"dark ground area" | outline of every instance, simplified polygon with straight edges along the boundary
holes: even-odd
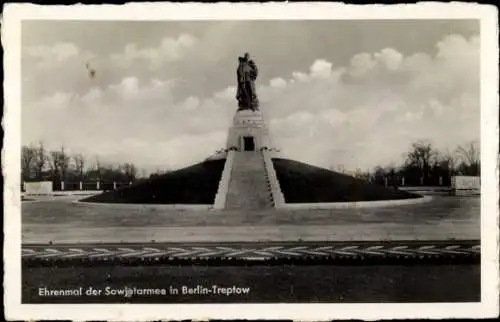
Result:
[[[114,191],[110,191],[84,199],[81,201],[94,202],[117,203],[137,203],[160,204],[213,204],[218,188],[219,183],[224,166],[225,159],[207,161],[185,168],[164,174],[154,178],[139,182],[129,187],[120,188]]]
[[[295,161],[286,159],[273,159],[274,165],[280,185],[287,203],[341,202],[386,200],[414,198],[420,197],[419,195],[371,184],[347,175]],[[225,161],[225,159],[206,161],[186,168],[175,171],[126,187],[120,188],[114,191],[110,191],[82,200],[92,202],[121,203],[178,204],[210,204],[214,202]]]
[[[23,267],[22,278],[22,303],[193,303],[197,302],[216,303],[243,302],[247,303],[306,302],[364,303],[411,302],[471,302],[480,301],[480,264],[421,265],[342,265],[270,266],[146,266],[138,267],[112,266],[57,268],[43,267],[33,268]],[[200,295],[182,295],[182,287],[196,288],[197,284],[211,289],[213,285],[224,287],[250,288],[249,294],[216,295],[212,294]],[[102,290],[102,296],[79,296],[39,297],[38,292],[39,287],[50,289],[94,288]],[[155,295],[126,297],[122,295],[104,296],[106,286],[115,289],[131,288],[142,289],[147,288],[166,289],[166,295]],[[171,286],[180,290],[178,295],[168,294]]]
[[[297,161],[275,158],[273,162],[279,183],[287,203],[341,202],[368,201],[416,198],[420,197],[419,195],[371,184],[353,177],[303,163]]]

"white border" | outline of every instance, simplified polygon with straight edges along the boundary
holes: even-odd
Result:
[[[4,299],[6,319],[32,320],[47,319],[97,320],[117,320],[198,319],[283,319],[306,320],[357,319],[374,320],[384,318],[476,318],[497,316],[499,303],[498,274],[498,121],[498,50],[497,7],[467,3],[429,3],[394,5],[366,5],[362,6],[325,3],[214,4],[180,4],[142,3],[119,6],[107,5],[41,6],[29,4],[8,4],[4,6],[2,40],[5,50],[4,64],[5,76],[4,89],[5,97],[4,122],[5,136],[3,153],[4,187],[4,250],[5,256]],[[25,19],[102,20],[211,20],[237,19],[241,20],[262,19],[411,19],[431,18],[448,19],[481,19],[481,107],[481,160],[482,164],[481,227],[482,240],[481,293],[482,302],[478,303],[426,304],[249,304],[192,305],[188,304],[144,305],[21,305],[20,216],[20,96],[20,22]]]

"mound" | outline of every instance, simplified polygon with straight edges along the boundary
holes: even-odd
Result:
[[[371,184],[353,177],[292,160],[275,158],[273,162],[279,183],[287,203],[306,203],[329,202],[344,202],[365,201],[388,200],[415,198],[419,198],[421,196],[403,191]]]
[[[168,204],[210,204],[214,203],[215,198],[222,173],[224,167],[225,159],[207,161],[175,171],[122,188],[104,193],[81,200],[87,202],[120,203]]]

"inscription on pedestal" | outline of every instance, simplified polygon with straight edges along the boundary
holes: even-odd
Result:
[[[264,121],[262,113],[263,112],[246,110],[244,111],[238,111],[233,120],[233,126],[229,129],[227,143],[227,148],[239,151],[257,151],[264,148],[269,148],[270,141],[269,138],[269,131]]]

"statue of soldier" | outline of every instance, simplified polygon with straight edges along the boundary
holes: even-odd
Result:
[[[254,111],[258,110],[258,106],[259,104],[257,94],[255,88],[255,81],[258,75],[258,69],[254,61],[250,57],[249,53],[245,53],[244,57],[239,57],[239,63],[237,71],[237,77],[238,83],[236,99],[238,100],[238,110],[250,110]]]

